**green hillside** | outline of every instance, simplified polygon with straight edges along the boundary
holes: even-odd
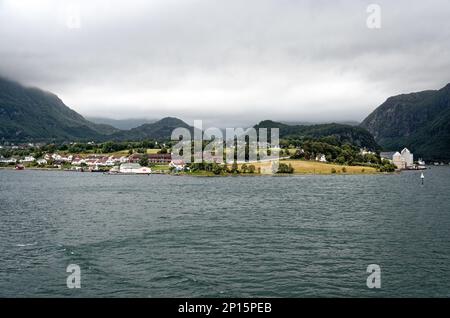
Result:
[[[450,84],[439,90],[429,91],[400,95],[389,98],[372,113],[361,123],[361,127],[365,128],[371,132],[374,136],[376,141],[386,150],[400,150],[404,147],[408,147],[417,157],[421,157],[427,160],[446,160],[450,159]]]
[[[289,125],[269,120],[266,120],[253,127],[258,128],[279,128],[280,132],[280,138],[302,140],[321,140],[331,144],[342,145],[347,143],[355,146],[372,150],[377,150],[380,148],[370,133],[366,130],[360,127],[333,123],[329,124],[307,125]]]
[[[17,83],[6,79],[0,78],[0,140],[17,141],[45,141],[97,139],[104,135],[110,134],[118,130],[110,126],[95,124],[86,120],[79,114],[68,107],[54,94],[35,88],[31,88],[25,87]]]

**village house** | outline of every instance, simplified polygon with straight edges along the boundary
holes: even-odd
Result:
[[[93,158],[95,159],[85,159],[85,164],[89,166],[96,166],[98,162],[97,159]]]
[[[108,166],[112,166],[121,164],[122,163],[127,163],[128,161],[128,157],[124,156],[118,157],[120,156],[109,156],[105,164]]]
[[[0,161],[0,163],[9,164],[13,164],[17,163],[17,159],[13,158],[1,158]]]
[[[40,159],[39,159],[35,162],[39,165],[47,165],[48,163],[48,161],[46,159],[42,158]]]
[[[172,160],[169,164],[170,167],[174,168],[174,170],[179,171],[183,171],[185,169],[186,165],[184,161],[182,160]]]
[[[107,157],[102,157],[98,159],[97,160],[96,166],[108,166],[109,164],[108,165],[109,158]],[[114,165],[113,163],[112,165]]]
[[[380,153],[380,157],[384,159],[386,159],[393,163],[397,168],[398,169],[408,169],[413,167],[414,166],[413,155],[407,148],[405,148],[400,152],[384,152]]]
[[[172,161],[171,154],[167,154],[169,153],[165,154],[152,154],[148,155],[149,164],[150,163],[169,163]]]
[[[56,153],[52,154],[46,154],[44,157],[44,159],[48,161],[51,160],[55,161],[57,163],[62,163],[66,162],[68,163],[72,162],[73,157],[72,155],[66,156],[61,155]]]
[[[92,167],[92,166],[96,166],[98,164],[98,160],[102,157],[101,156],[95,155],[91,155],[84,158],[79,157],[81,156],[76,156],[73,161],[72,164],[76,163],[76,165],[80,165],[84,163],[85,164]]]
[[[360,154],[364,156],[365,155],[374,155],[377,153],[368,150],[365,148],[361,148],[360,150]]]
[[[321,154],[321,155],[316,156],[316,159],[314,160],[321,162],[327,162],[325,155]]]
[[[76,165],[76,166],[80,165],[85,164],[89,166],[112,166],[119,162],[119,158],[112,156],[109,157],[100,155],[91,155],[84,158],[83,158],[79,156],[75,156],[72,161],[72,165]]]
[[[113,166],[120,163],[120,158],[115,156],[112,156],[108,157],[105,163],[106,166]]]
[[[103,156],[99,155],[92,155],[82,159],[76,156],[75,158],[72,162],[72,164],[76,165],[80,165],[83,163],[90,167],[109,166],[109,165],[113,166],[115,164],[110,164],[109,159],[110,161],[110,157]]]
[[[25,156],[24,159],[21,160],[22,163],[31,163],[37,160],[32,156]]]
[[[141,160],[143,156],[143,154],[140,154],[136,153],[131,155],[128,157],[128,162],[131,163],[139,163],[140,159]]]
[[[143,156],[147,156],[148,160],[149,163],[156,164],[167,164],[171,162],[171,154],[147,154],[149,155],[140,154],[136,153],[129,156],[127,159],[129,163],[139,163]]]
[[[80,166],[81,164],[85,164],[86,162],[84,158],[83,160],[83,158],[79,156],[75,156],[72,161],[71,164],[73,165]]]

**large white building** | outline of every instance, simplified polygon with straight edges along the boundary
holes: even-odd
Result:
[[[401,153],[403,159],[404,157],[406,164],[407,167],[412,167],[414,162],[413,157],[413,153],[412,153],[406,148],[404,148]]]
[[[392,160],[393,164],[397,166],[398,169],[406,169],[412,167],[413,167],[413,153],[412,153],[406,148],[405,148],[400,152],[402,153],[397,152],[393,155]]]

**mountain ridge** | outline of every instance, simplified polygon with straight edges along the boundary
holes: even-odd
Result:
[[[153,123],[147,123],[139,126],[135,128],[129,130],[125,130],[117,132],[107,137],[113,140],[127,140],[125,141],[138,140],[150,139],[159,140],[166,140],[171,138],[172,131],[176,128],[184,128],[188,129],[192,133],[194,128],[182,120],[174,117],[165,117]]]
[[[81,139],[98,138],[104,135],[110,134],[116,131],[113,127],[91,123],[82,116],[64,104],[58,96],[50,92],[34,87],[27,87],[0,76],[0,140],[18,141],[37,140],[50,140]]]
[[[406,94],[402,94],[390,97],[363,120],[360,126],[366,129],[372,133],[376,141],[386,150],[399,150],[400,148],[407,147],[415,153],[416,157],[421,157],[427,160],[445,160],[450,158],[450,84],[448,84],[440,90],[428,90]]]
[[[349,143],[362,148],[366,148],[370,150],[379,150],[380,148],[372,136],[368,131],[361,127],[342,124],[331,123],[327,124],[303,125],[289,125],[271,120],[265,120],[254,126],[254,128],[279,128],[280,132],[279,133],[280,138],[317,139],[328,137],[334,138],[338,142],[342,144]]]
[[[84,116],[86,119],[96,124],[105,124],[113,127],[120,130],[129,130],[140,126],[144,124],[151,123],[158,121],[158,119],[137,118],[115,119],[104,117]]]

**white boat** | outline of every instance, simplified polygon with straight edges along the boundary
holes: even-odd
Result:
[[[121,174],[151,174],[151,168],[147,167],[143,167],[139,164],[137,163],[125,163],[120,165],[119,172]]]

